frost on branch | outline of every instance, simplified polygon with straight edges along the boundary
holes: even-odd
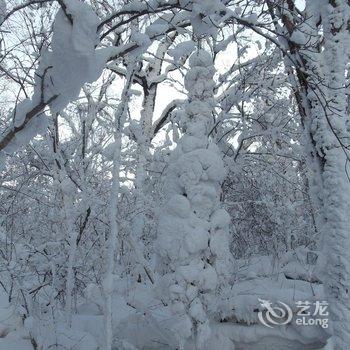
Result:
[[[220,206],[220,198],[221,184],[225,176],[224,165],[217,147],[209,140],[208,135],[213,125],[212,109],[214,104],[213,93],[214,83],[213,79],[214,71],[212,59],[209,53],[201,50],[190,56],[190,69],[185,78],[185,86],[188,91],[189,99],[185,108],[182,123],[184,134],[173,153],[166,180],[167,202],[160,218],[158,243],[159,247],[159,267],[163,274],[173,312],[178,315],[182,326],[179,330],[178,338],[182,347],[194,328],[198,347],[201,348],[210,335],[208,313],[214,302],[214,298],[221,284],[227,282],[230,258],[228,234],[229,216]]]
[[[31,99],[27,99],[18,104],[13,115],[14,121],[13,129],[0,141],[0,149],[6,148],[6,152],[12,152],[22,145],[28,142],[31,138],[45,130],[45,122],[46,118],[43,111],[49,105],[53,113],[61,111],[72,101],[77,98],[84,83],[96,81],[101,74],[106,61],[108,50],[94,50],[98,43],[97,30],[99,19],[90,6],[77,0],[67,0],[65,13],[61,8],[56,15],[53,29],[52,46],[52,51],[43,52],[39,66],[35,73],[35,86],[33,95]]]
[[[46,106],[50,106],[52,112],[56,113],[62,110],[72,101],[78,97],[81,88],[86,83],[96,81],[101,74],[109,53],[108,49],[95,50],[98,40],[97,34],[98,18],[90,6],[77,0],[68,0],[64,2],[66,8],[58,10],[55,19],[52,38],[52,51],[47,50],[42,53],[39,66],[35,73],[35,85],[32,99],[27,99],[18,104],[13,114],[14,123],[13,127],[0,141],[0,150],[4,150],[9,154],[38,134],[43,132],[46,128],[44,110]]]
[[[94,49],[98,43],[97,28],[99,23],[99,19],[90,6],[77,0],[65,1],[67,14],[72,19],[72,23],[61,8],[56,15],[54,26],[52,44],[52,52],[46,52],[44,68],[49,70],[46,78],[45,76],[45,93],[48,98],[53,95],[58,95],[58,97],[50,106],[53,111],[58,111],[63,109],[68,103],[77,98],[81,88],[85,83],[97,80],[101,73],[105,62],[100,54],[102,52]]]
[[[216,36],[217,30],[221,21],[221,13],[226,13],[227,9],[220,0],[180,0],[180,5],[185,8],[189,10],[190,15],[190,19],[194,34],[198,37],[204,37],[210,35]]]

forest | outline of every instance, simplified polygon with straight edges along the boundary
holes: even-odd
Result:
[[[0,350],[350,350],[350,0],[0,0]]]

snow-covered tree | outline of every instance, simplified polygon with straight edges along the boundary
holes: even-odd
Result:
[[[189,61],[190,68],[185,77],[185,86],[188,92],[188,101],[181,115],[181,122],[184,132],[171,156],[165,187],[168,194],[164,210],[160,215],[158,241],[160,260],[160,268],[168,285],[172,310],[179,315],[179,346],[184,349],[185,341],[193,334],[191,328],[194,327],[195,341],[200,349],[210,337],[210,328],[208,314],[216,292],[229,274],[230,260],[228,229],[230,219],[226,211],[220,207],[221,184],[225,176],[224,165],[218,148],[207,136],[213,125],[212,113],[214,106],[213,90],[215,85],[213,78],[215,72],[211,55],[203,49],[192,54]]]
[[[224,349],[323,349],[329,337],[336,349],[347,349],[349,338],[349,184],[348,170],[349,126],[348,70],[349,4],[347,0],[135,0],[57,0],[0,1],[0,348],[11,349]],[[293,317],[286,326],[265,327],[257,315],[267,315],[258,298],[288,304],[296,317],[296,301],[328,302],[332,326],[327,330],[320,325],[297,326]]]

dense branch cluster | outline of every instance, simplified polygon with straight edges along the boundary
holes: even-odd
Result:
[[[327,344],[337,350],[347,350],[350,339],[350,289],[349,78],[350,3],[346,0],[120,0],[83,1],[79,0],[0,0],[0,348],[17,349],[199,349],[260,349],[275,346],[279,349],[321,349]],[[296,300],[314,303],[328,301],[331,326],[328,330],[317,324],[304,328],[296,326],[294,316],[285,327],[264,327],[257,316],[270,311],[258,301],[284,302],[296,316]]]

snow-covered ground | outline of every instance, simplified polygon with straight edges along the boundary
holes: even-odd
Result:
[[[294,318],[287,324],[268,328],[259,321],[258,312],[263,311],[259,299],[269,300],[273,303],[282,302],[290,306],[295,314],[296,310],[295,302],[301,300],[315,301],[324,299],[322,284],[297,278],[307,277],[315,281],[314,266],[302,263],[303,251],[299,253],[285,257],[284,262],[277,266],[272,258],[267,256],[257,257],[247,260],[236,261],[235,282],[226,290],[217,306],[218,313],[211,315],[210,325],[212,332],[210,339],[202,346],[203,350],[217,349],[224,350],[278,350],[287,349],[302,350],[323,349],[332,350],[332,345],[325,346],[330,334],[320,326],[299,326],[294,323]],[[66,329],[64,318],[52,320],[48,311],[46,319],[27,318],[23,323],[17,310],[7,302],[7,294],[2,292],[0,302],[1,331],[0,350],[26,350],[33,349],[32,342],[34,338],[40,348],[47,349],[54,345],[59,349],[92,350],[103,349],[105,336],[103,311],[104,301],[99,286],[91,284],[86,289],[82,300],[73,316],[71,329]],[[115,277],[113,299],[113,323],[114,345],[116,349],[175,349],[177,345],[177,336],[178,318],[164,302],[157,286],[151,284],[133,283],[128,280]],[[186,350],[196,349],[194,344],[190,338],[185,345]],[[292,279],[290,271],[292,265],[294,273]],[[309,274],[302,274],[306,267]]]

